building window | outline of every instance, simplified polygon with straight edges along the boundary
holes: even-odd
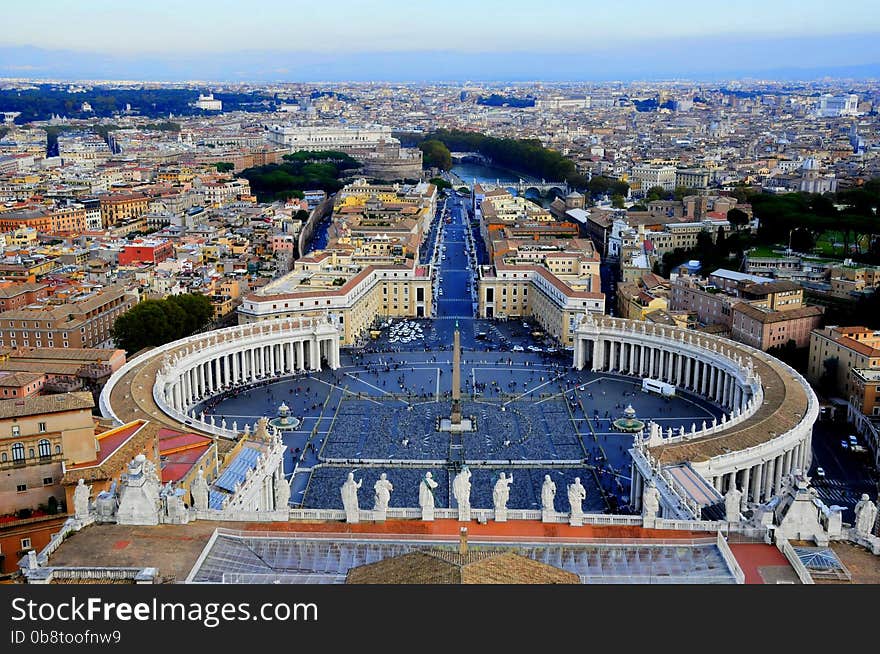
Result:
[[[23,550],[29,549],[32,547],[30,538],[22,538],[20,541],[22,551]]]
[[[12,446],[12,456],[13,462],[17,462],[24,461],[25,457],[25,452],[23,443],[14,443]]]
[[[25,484],[18,484],[16,487],[16,492],[20,493],[28,491],[27,490],[27,485]]]
[[[39,456],[42,458],[51,456],[51,445],[48,439],[41,439],[38,443],[38,448]]]
[[[53,483],[53,478],[51,477],[44,477],[43,480],[43,485],[45,486],[52,485]]]

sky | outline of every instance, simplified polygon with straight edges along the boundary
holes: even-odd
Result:
[[[124,0],[28,0],[3,7],[4,28],[0,32],[0,76],[34,76],[127,72],[156,79],[237,79],[239,74],[278,80],[315,73],[314,79],[442,79],[451,75],[475,79],[514,79],[537,74],[549,79],[573,75],[592,79],[685,76],[693,74],[802,70],[817,71],[880,64],[880,15],[875,0],[737,0],[718,3],[694,0],[601,0],[443,0],[429,3],[400,0],[335,0],[328,2],[289,0],[151,0],[147,2]]]

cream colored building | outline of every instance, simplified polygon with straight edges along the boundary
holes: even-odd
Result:
[[[65,496],[61,483],[63,472],[62,461],[70,463],[95,459],[96,450],[92,412],[94,401],[90,392],[77,392],[54,395],[37,396],[20,399],[0,400],[0,506],[0,515],[24,508],[36,509],[39,504],[46,504],[51,496],[61,503]]]
[[[480,266],[478,293],[479,316],[485,318],[531,317],[536,320],[546,332],[564,346],[572,345],[574,329],[586,313],[605,313],[605,297],[601,290],[599,270],[600,258],[589,239],[559,239],[555,241],[495,241],[491,249],[495,253],[493,265]]]

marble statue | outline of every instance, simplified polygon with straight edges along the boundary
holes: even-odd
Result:
[[[870,499],[868,494],[862,494],[860,500],[855,507],[855,515],[856,517],[854,526],[857,533],[862,536],[868,536],[873,535],[873,530],[878,514],[878,508]]]
[[[359,523],[359,511],[357,491],[362,487],[362,480],[354,482],[354,472],[349,472],[346,480],[340,490],[341,492],[343,505],[346,513],[346,519],[348,523]]]
[[[462,470],[456,475],[453,481],[453,494],[456,501],[459,512],[458,521],[470,521],[471,517],[470,497],[471,487],[471,472],[467,466],[463,466]]]
[[[556,484],[551,479],[550,475],[546,473],[541,491],[542,511],[545,512],[552,513],[555,511],[554,502],[556,494]]]
[[[583,522],[583,512],[582,503],[586,498],[586,490],[581,482],[580,477],[576,477],[573,483],[568,485],[567,492],[570,509],[570,524],[576,526],[582,526]]]
[[[645,485],[643,493],[642,504],[642,513],[643,517],[653,519],[657,517],[659,512],[659,493],[653,480],[648,480]]]
[[[75,519],[82,520],[88,517],[89,513],[89,499],[92,487],[85,485],[84,479],[80,478],[74,492],[74,499]]]
[[[377,515],[377,519],[384,520],[386,516],[390,500],[390,495],[393,490],[393,486],[387,478],[387,473],[381,473],[380,477],[374,485],[374,494],[375,500],[374,511]]]
[[[275,510],[289,510],[289,501],[291,493],[289,482],[285,478],[283,474],[279,474],[276,479],[274,484],[275,498]]]
[[[140,525],[154,525],[159,524],[159,515],[163,509],[160,493],[161,486],[156,471],[156,466],[143,454],[138,454],[128,465],[127,472],[123,475],[117,512],[117,524]]]
[[[434,521],[434,514],[435,502],[434,493],[439,483],[432,479],[432,473],[427,471],[419,486],[419,505],[422,511],[422,520],[430,521]]]
[[[727,522],[739,522],[741,518],[741,504],[743,493],[737,489],[733,484],[724,496],[725,506],[725,518]]]
[[[506,521],[507,515],[507,503],[509,499],[509,487],[513,480],[513,476],[507,477],[504,472],[500,472],[498,480],[495,482],[492,494],[496,521]]]
[[[270,441],[270,436],[268,432],[268,418],[264,417],[260,417],[257,422],[254,431],[254,440]]]
[[[209,495],[209,488],[204,476],[204,471],[199,468],[197,477],[193,482],[190,489],[194,508],[199,511],[205,511],[208,509]]]

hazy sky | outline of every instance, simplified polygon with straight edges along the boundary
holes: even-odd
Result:
[[[448,50],[472,52],[582,52],[645,39],[717,36],[736,37],[812,36],[880,33],[880,15],[876,0],[738,0],[715,2],[703,0],[600,0],[442,0],[435,2],[412,0],[172,0],[22,0],[4,3],[0,46],[20,46],[120,54],[186,54],[240,51],[309,51],[318,53],[389,52],[405,50]]]

